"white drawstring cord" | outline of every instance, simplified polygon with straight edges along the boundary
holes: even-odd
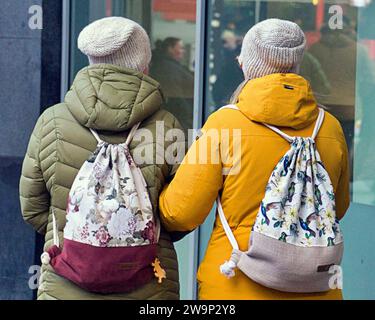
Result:
[[[230,227],[225,216],[222,206],[220,197],[218,197],[217,202],[217,204],[219,216],[225,232],[229,240],[234,251],[235,252],[239,252],[239,248],[238,244]],[[232,255],[231,259],[220,266],[220,272],[228,278],[231,278],[235,276],[235,272],[234,271],[238,264],[234,261],[233,256],[233,252]]]
[[[53,237],[54,245],[58,247],[59,247],[59,239],[57,227],[57,223],[54,212],[52,210],[52,215],[53,233]],[[41,256],[41,261],[43,265],[49,265],[51,261],[51,258],[48,252],[43,252],[43,254]]]
[[[51,260],[50,256],[48,252],[44,252],[41,256],[41,261],[43,265],[49,265]]]
[[[235,262],[231,260],[230,260],[228,261],[227,261],[223,264],[220,266],[220,270],[221,274],[225,275],[228,279],[229,279],[235,276],[235,271],[234,271],[237,266]]]

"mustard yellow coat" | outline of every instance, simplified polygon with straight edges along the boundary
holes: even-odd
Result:
[[[169,231],[187,231],[195,229],[205,221],[219,193],[221,193],[223,208],[230,226],[239,244],[240,250],[246,251],[248,247],[249,237],[262,199],[264,195],[267,182],[275,166],[290,147],[288,142],[262,124],[262,122],[277,126],[291,136],[311,136],[318,113],[318,108],[309,84],[305,79],[295,74],[275,74],[249,81],[242,91],[237,105],[241,111],[222,109],[210,116],[202,131],[203,135],[193,145],[171,184],[164,190],[160,198],[161,220]],[[259,285],[251,280],[237,269],[235,278],[228,279],[221,274],[218,267],[231,256],[231,247],[217,216],[206,254],[198,272],[199,292],[199,299],[342,299],[341,290],[332,290],[326,293],[308,294],[299,294],[279,292]],[[341,219],[349,206],[349,174],[347,146],[340,123],[327,112],[325,119],[316,141],[318,149],[331,179],[336,193],[337,216]],[[221,161],[215,164],[214,157],[223,157],[220,141],[209,136],[210,129],[227,129],[241,129],[240,171],[231,175],[222,175],[223,167]],[[201,147],[208,144],[209,148],[206,165],[198,154]],[[230,148],[233,148],[234,135],[239,136],[237,132],[232,134]]]

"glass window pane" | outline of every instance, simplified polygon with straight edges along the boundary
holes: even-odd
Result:
[[[290,20],[299,24],[306,34],[308,45],[307,51],[300,71],[302,75],[310,81],[318,102],[322,104],[341,122],[349,149],[352,172],[351,185],[353,201],[362,205],[351,205],[349,216],[344,221],[344,228],[348,230],[348,238],[353,240],[351,246],[358,254],[364,252],[350,223],[351,219],[366,221],[364,213],[375,212],[375,124],[375,109],[373,105],[375,98],[375,2],[370,0],[306,0],[294,1],[286,0],[264,1],[240,0],[210,0],[208,4],[209,16],[206,55],[207,74],[206,78],[205,115],[207,117],[222,106],[227,104],[234,90],[244,78],[235,58],[239,53],[244,35],[255,23],[270,18],[277,18]],[[200,231],[200,259],[202,259],[214,221],[215,212],[213,211]],[[360,276],[351,272],[349,282],[368,281],[367,275]],[[351,261],[353,252],[349,251],[345,263],[345,268],[350,271],[353,265]],[[365,264],[361,261],[367,268],[372,262]],[[353,291],[346,293],[353,296]]]
[[[196,0],[177,1],[173,0],[72,0],[70,71],[70,82],[72,82],[77,72],[88,64],[87,58],[77,49],[77,39],[80,32],[88,23],[107,16],[123,16],[138,22],[143,26],[150,36],[153,49],[153,57],[150,68],[150,76],[160,83],[166,100],[164,108],[174,114],[185,129],[193,128],[194,78],[195,38],[196,8]]]
[[[254,24],[267,18],[277,18],[290,20],[299,24],[306,34],[308,46],[300,71],[302,76],[309,80],[318,101],[341,122],[350,152],[351,167],[355,170],[351,178],[355,201],[375,205],[375,195],[373,191],[375,178],[374,164],[371,158],[375,153],[369,145],[369,137],[373,135],[371,122],[375,120],[375,115],[371,106],[371,101],[374,97],[373,89],[375,56],[374,51],[375,27],[373,18],[375,3],[368,1],[338,1],[308,0],[294,1],[285,0],[275,1],[211,0],[209,7],[210,20],[208,33],[207,56],[208,75],[206,79],[208,91],[205,103],[206,116],[229,102],[232,93],[243,80],[243,76],[236,59],[239,54],[243,37]]]
[[[196,0],[77,0],[73,0],[71,12],[71,41],[70,64],[70,82],[72,82],[77,72],[88,64],[87,58],[77,49],[77,39],[80,32],[86,25],[95,20],[108,16],[124,16],[141,24],[149,34],[153,50],[153,57],[150,68],[150,75],[161,84],[166,101],[164,108],[174,114],[185,129],[192,128],[193,122],[195,35],[196,13]],[[188,299],[193,298],[192,291],[192,280],[194,276],[191,271],[193,262],[187,252],[193,251],[191,246],[193,235],[191,235],[176,244],[176,248],[179,261],[181,293],[181,298]]]
[[[375,3],[373,2],[369,6],[358,9],[358,20],[357,35],[358,39],[357,46],[356,92],[356,100],[354,150],[353,200],[355,202],[375,206],[375,145],[374,141],[375,133],[375,110],[373,104],[375,97],[375,19]]]

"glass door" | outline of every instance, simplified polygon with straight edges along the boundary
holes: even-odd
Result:
[[[243,37],[254,24],[267,18],[277,18],[290,20],[299,24],[306,34],[308,47],[301,69],[301,74],[310,81],[318,101],[341,122],[349,148],[352,167],[351,187],[353,203],[343,222],[343,226],[346,238],[346,247],[344,265],[344,292],[346,298],[375,298],[375,255],[371,245],[374,241],[372,226],[375,222],[375,128],[375,109],[373,105],[375,98],[375,3],[370,0],[302,0],[296,1],[284,0],[266,1],[232,0],[210,0],[208,6],[207,41],[206,51],[205,104],[205,117],[228,103],[230,97],[239,83],[243,82],[243,76],[236,60],[240,50]],[[200,230],[199,259],[203,259],[213,225],[214,211]]]
[[[166,101],[165,108],[176,116],[185,129],[193,129],[194,117],[195,54],[196,34],[196,0],[71,0],[70,5],[70,17],[69,21],[70,27],[69,37],[70,45],[68,58],[65,66],[69,71],[67,77],[70,85],[79,70],[88,64],[87,58],[77,49],[77,39],[80,32],[86,25],[95,20],[108,16],[124,16],[141,24],[149,34],[152,43],[153,55],[150,71],[150,75],[161,84]],[[181,299],[194,299],[196,289],[195,285],[196,255],[196,233],[192,233],[181,241],[175,244],[178,256],[181,292]]]

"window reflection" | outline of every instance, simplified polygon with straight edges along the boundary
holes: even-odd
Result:
[[[81,30],[92,21],[108,16],[121,16],[129,18],[141,24],[149,35],[154,54],[150,68],[150,75],[161,84],[166,100],[164,108],[173,113],[185,129],[192,128],[193,120],[194,75],[196,4],[196,0],[75,0],[71,0],[71,29],[70,76],[71,83],[77,72],[82,68],[88,65],[87,57],[80,52],[77,47],[77,38]],[[191,287],[193,275],[192,261],[186,253],[191,251],[190,239],[187,237],[175,245],[178,256],[181,291],[181,298],[186,299],[191,298]]]
[[[373,2],[366,7],[359,9],[358,17],[357,36],[358,45],[362,49],[358,52],[357,59],[356,82],[356,115],[354,143],[354,172],[353,195],[353,201],[369,205],[375,205],[375,144],[374,140],[375,134],[375,111],[374,107],[375,95],[375,18],[375,2]]]
[[[86,25],[95,20],[108,16],[122,16],[127,17],[141,24],[148,33],[154,50],[150,68],[150,76],[160,83],[166,100],[164,108],[175,115],[185,129],[193,128],[194,92],[194,65],[196,6],[196,0],[177,1],[173,0],[72,0],[71,41],[71,54],[70,81],[72,82],[77,72],[87,64],[87,59],[77,48],[76,41],[79,33]]]
[[[209,74],[207,78],[209,93],[206,100],[206,116],[229,102],[231,95],[243,78],[235,59],[239,52],[242,39],[250,27],[260,21],[270,18],[277,18],[290,20],[299,24],[304,31],[308,42],[307,49],[300,72],[310,83],[318,101],[341,122],[350,152],[350,156],[354,173],[352,177],[354,197],[354,201],[375,205],[375,144],[371,137],[375,137],[375,126],[371,123],[375,122],[375,113],[372,103],[375,99],[375,19],[375,3],[371,1],[362,2],[354,1],[326,1],[322,0],[308,1],[261,1],[211,0],[210,5],[210,15],[208,53]],[[341,29],[331,29],[329,23],[331,16],[328,9],[333,5],[340,5],[343,13]],[[364,6],[359,8],[359,4]]]
[[[333,30],[325,23],[320,30],[320,39],[310,46],[307,53],[317,60],[314,68],[305,68],[303,63],[301,72],[303,76],[310,80],[313,89],[319,102],[326,106],[327,110],[336,116],[341,122],[347,141],[349,149],[352,150],[354,134],[355,97],[356,83],[355,75],[356,71],[357,48],[356,33],[354,28],[349,19],[345,15],[344,26],[342,30],[337,29]],[[360,52],[365,49],[358,45],[358,53],[363,59],[367,59],[367,55]],[[316,76],[319,73],[321,77]]]
[[[160,40],[156,42],[156,49],[154,50],[153,57],[151,64],[150,75],[160,83],[166,100],[166,109],[175,115],[186,130],[193,127],[193,122],[194,84],[194,74],[182,63],[185,59],[186,51],[182,39],[173,37],[168,37],[162,41]]]
[[[236,26],[233,22],[227,23],[227,28],[222,32],[221,37],[222,48],[219,54],[222,62],[218,68],[217,73],[217,78],[212,88],[212,94],[213,100],[217,106],[224,106],[230,99],[231,95],[243,80],[243,74],[238,64],[237,59],[240,53],[241,47],[241,40],[236,33]]]

